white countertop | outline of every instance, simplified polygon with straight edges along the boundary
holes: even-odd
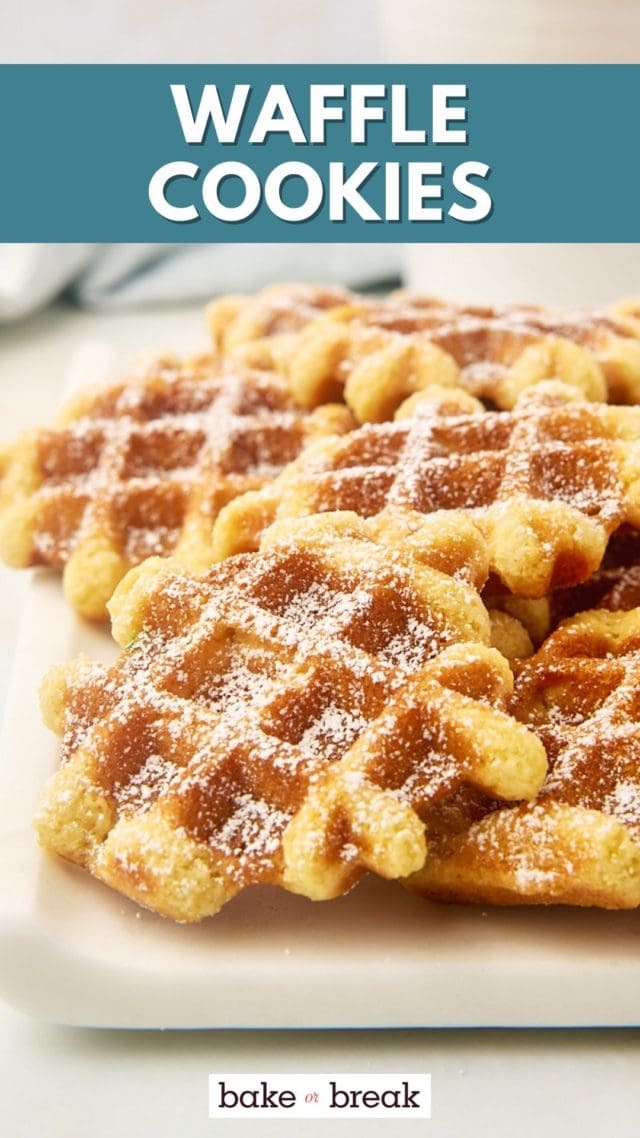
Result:
[[[4,1138],[148,1138],[200,1138],[214,1133],[280,1135],[287,1129],[279,1122],[210,1122],[207,1118],[207,1077],[210,1072],[244,1071],[257,1073],[306,1071],[429,1072],[432,1076],[433,1116],[431,1122],[406,1124],[406,1134],[424,1132],[439,1138],[513,1138],[546,1134],[554,1138],[589,1138],[609,1130],[619,1138],[634,1138],[638,1133],[638,1076],[640,1072],[640,1031],[457,1031],[299,1032],[124,1032],[53,1028],[27,1019],[0,1004],[0,1132]],[[0,445],[33,421],[45,422],[58,404],[62,376],[76,344],[95,338],[117,341],[124,362],[144,347],[194,348],[205,343],[200,310],[95,316],[60,307],[13,330],[0,330]],[[0,705],[4,701],[24,586],[24,576],[0,568]],[[367,1129],[343,1120],[341,1133],[396,1134],[400,1122],[370,1120]],[[311,1136],[329,1133],[330,1122],[307,1122],[295,1128]]]

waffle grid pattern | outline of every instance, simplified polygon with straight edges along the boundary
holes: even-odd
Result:
[[[130,380],[72,399],[57,429],[32,431],[17,444],[6,466],[0,497],[0,551],[11,565],[48,564],[63,569],[67,597],[81,614],[104,619],[106,602],[127,569],[149,556],[174,554],[194,570],[212,564],[211,529],[219,510],[237,495],[264,484],[297,455],[310,437],[346,429],[351,421],[346,408],[323,408],[309,416],[296,407],[278,377],[248,371],[222,372],[211,358],[201,357],[183,364],[171,359],[159,360],[135,382]]]
[[[220,514],[213,533],[218,557],[257,546],[263,528],[276,518],[350,509],[364,516],[407,511],[429,514],[442,510],[467,511],[487,536],[492,569],[514,595],[539,598],[551,589],[572,585],[585,579],[600,566],[610,534],[625,522],[639,525],[640,421],[638,409],[571,401],[571,390],[551,383],[525,395],[512,413],[489,413],[478,408],[455,407],[461,397],[444,392],[413,405],[411,415],[389,423],[363,426],[342,439],[328,439],[313,447],[263,491],[240,497]]]
[[[77,664],[51,674],[42,699],[49,723],[62,733],[64,762],[46,790],[38,823],[41,841],[140,902],[177,919],[194,920],[211,913],[238,890],[261,880],[318,898],[344,893],[367,868],[391,878],[423,863],[426,852],[420,810],[462,780],[513,799],[540,783],[547,763],[538,740],[502,712],[512,686],[509,668],[488,642],[488,621],[474,588],[371,541],[335,536],[329,543],[313,540],[275,546],[266,553],[229,561],[196,580],[165,561],[150,561],[122,583],[112,603],[115,631],[120,639],[136,638],[112,670]],[[468,643],[468,619],[474,609],[485,643]]]
[[[34,430],[0,453],[0,554],[12,565],[48,564],[62,570],[65,594],[80,614],[111,620],[123,654],[112,668],[79,659],[52,671],[41,689],[44,719],[62,738],[62,764],[45,789],[35,822],[42,844],[143,905],[177,921],[200,921],[251,884],[269,883],[320,901],[344,893],[370,870],[431,898],[459,902],[640,907],[640,319],[637,299],[599,311],[556,313],[529,305],[463,306],[401,291],[381,301],[335,286],[278,285],[253,296],[223,296],[206,310],[214,351],[182,360],[164,355],[133,378],[76,396],[50,430]]]
[[[434,897],[492,903],[596,905],[607,908],[630,908],[640,905],[640,608],[624,612],[589,611],[565,622],[544,644],[537,655],[522,664],[511,706],[512,714],[536,732],[547,750],[551,768],[536,801],[505,809],[493,802],[479,809],[475,819],[469,811],[456,840],[449,834],[426,866],[409,881],[409,887]]]
[[[284,286],[249,299],[215,302],[210,311],[210,328],[218,349],[284,374],[296,399],[308,408],[343,396],[360,422],[389,420],[399,405],[412,394],[434,384],[460,387],[494,407],[512,409],[523,390],[551,378],[567,383],[591,400],[621,403],[640,403],[640,326],[632,306],[619,306],[606,311],[556,313],[532,306],[463,306],[409,293],[397,293],[382,301],[319,291],[316,303],[294,286]]]

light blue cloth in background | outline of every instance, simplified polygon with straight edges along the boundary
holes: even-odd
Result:
[[[44,307],[64,293],[81,306],[102,309],[128,308],[157,305],[176,305],[204,301],[220,293],[254,291],[269,284],[290,281],[311,281],[341,283],[356,289],[382,287],[397,282],[401,271],[401,249],[394,245],[215,244],[203,245],[21,245],[0,245],[0,323],[20,320]]]

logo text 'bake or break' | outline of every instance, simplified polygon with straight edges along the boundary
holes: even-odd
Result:
[[[430,1076],[426,1074],[342,1074],[333,1076],[326,1074],[272,1074],[265,1076],[226,1073],[209,1075],[209,1118],[251,1117],[328,1118],[344,1117],[431,1118],[431,1095]]]

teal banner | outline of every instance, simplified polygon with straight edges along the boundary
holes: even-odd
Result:
[[[624,66],[321,66],[190,66],[180,64],[156,66],[0,66],[0,240],[4,242],[640,242],[640,65]]]

